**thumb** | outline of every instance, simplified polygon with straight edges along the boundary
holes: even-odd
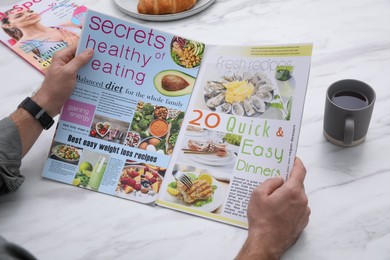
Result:
[[[93,50],[89,48],[88,48],[73,58],[67,65],[68,65],[67,67],[74,72],[78,71],[78,70],[86,64],[87,64],[93,55]]]
[[[266,195],[271,195],[274,191],[283,185],[284,181],[285,180],[281,177],[276,177],[268,179],[261,184],[260,187],[264,193],[268,194]]]

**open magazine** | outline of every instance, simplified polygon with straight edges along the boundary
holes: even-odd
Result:
[[[269,46],[217,46],[209,45],[115,18],[90,10],[87,14],[79,44],[78,53],[87,48],[94,48],[94,55],[90,62],[78,72],[75,91],[63,108],[43,173],[44,177],[122,198],[142,203],[162,206],[247,228],[246,210],[251,191],[269,177],[282,176],[287,179],[295,157],[309,73],[312,45],[308,44]]]
[[[86,12],[86,7],[78,5],[71,0],[40,0],[38,1],[20,1],[11,5],[2,3],[0,5],[0,16],[1,20],[0,41],[42,73],[45,73],[46,69],[50,66],[52,57],[55,52],[64,48],[72,44],[77,44]]]

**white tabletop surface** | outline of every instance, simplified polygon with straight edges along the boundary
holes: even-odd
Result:
[[[386,0],[330,0],[326,1],[302,0],[291,1],[283,0],[260,1],[256,0],[218,0],[208,9],[198,14],[181,20],[166,22],[145,22],[128,16],[117,8],[112,0],[78,0],[83,4],[96,10],[210,44],[255,44],[314,43],[311,69],[297,155],[305,162],[308,172],[305,184],[312,212],[310,223],[296,244],[284,255],[283,259],[390,259],[390,79],[390,2]],[[41,177],[42,168],[48,152],[54,127],[41,136],[29,154],[24,158],[21,170],[27,179],[19,191],[0,198],[0,234],[9,240],[22,245],[40,259],[234,259],[247,235],[246,230],[159,207],[152,207],[59,183]],[[336,80],[351,78],[365,81],[376,90],[377,98],[369,131],[365,142],[357,147],[343,148],[327,143],[322,133],[325,93],[328,86]],[[0,45],[0,70],[1,76],[0,117],[9,115],[24,97],[31,94],[42,82],[43,76],[5,47]]]

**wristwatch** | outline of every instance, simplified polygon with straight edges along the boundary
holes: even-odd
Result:
[[[54,121],[52,117],[46,113],[46,111],[37,104],[29,97],[27,97],[19,104],[18,108],[22,108],[28,112],[35,118],[39,121],[42,127],[46,130],[50,128],[54,123]]]

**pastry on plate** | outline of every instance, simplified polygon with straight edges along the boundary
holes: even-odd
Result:
[[[144,14],[160,15],[161,14],[173,14],[182,12],[187,10],[193,7],[195,4],[197,0],[139,0],[137,8],[139,13]]]

